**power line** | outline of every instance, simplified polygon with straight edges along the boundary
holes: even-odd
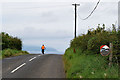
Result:
[[[85,20],[89,18],[94,12],[98,6],[98,5],[100,2],[100,0],[99,0],[96,5],[92,12],[85,18],[84,19],[80,18],[81,20]]]

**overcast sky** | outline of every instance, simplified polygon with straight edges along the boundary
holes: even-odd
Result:
[[[71,41],[74,37],[74,6],[72,6],[73,0],[65,1],[51,0],[51,2],[48,0],[43,1],[33,0],[24,0],[25,1],[21,0],[17,1],[18,0],[11,0],[11,2],[7,0],[4,0],[3,3],[0,4],[2,10],[0,10],[0,12],[2,19],[2,31],[9,33],[10,35],[20,37],[23,42],[23,46],[35,46],[39,47],[43,44],[45,44],[45,46],[54,48],[61,52],[64,52],[66,48],[68,48],[70,44],[70,39]],[[77,20],[78,18],[77,32],[77,36],[84,33],[85,34],[89,28],[97,28],[97,25],[100,24],[106,24],[106,28],[110,28],[112,24],[118,23],[118,5],[117,1],[119,0],[110,0],[106,0],[106,2],[102,0],[92,16],[88,19],[86,20],[82,20],[79,18],[84,18],[88,16],[95,6],[98,0],[92,0],[92,2],[88,2],[88,0],[77,0],[74,2],[80,3],[80,7],[79,5],[77,12],[78,15]],[[1,21],[0,23],[1,25]]]

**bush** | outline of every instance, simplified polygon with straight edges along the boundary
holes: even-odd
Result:
[[[102,26],[104,27],[100,27],[99,28],[100,24],[96,30],[92,29],[88,30],[88,33],[86,35],[84,34],[80,36],[79,36],[76,38],[72,40],[71,39],[70,47],[77,48],[79,48],[83,51],[81,52],[88,51],[89,51],[95,54],[99,54],[100,50],[100,46],[104,45],[108,45],[108,47],[110,43],[113,43],[114,49],[113,53],[116,55],[116,54],[120,53],[120,41],[119,43],[120,39],[118,37],[119,35],[117,34],[120,34],[120,32],[113,31],[116,30],[117,29],[113,28],[114,30],[110,31],[105,30],[105,25]]]
[[[6,49],[8,50],[5,50],[1,53],[3,53],[3,57],[8,57],[12,55],[13,53],[14,52],[10,49]]]
[[[101,26],[99,24],[98,27],[95,31],[95,29],[90,29],[87,34],[84,34],[72,40],[71,40],[70,44],[70,48],[68,48],[65,52],[64,57],[65,69],[67,77],[68,78],[82,78],[80,77],[87,78],[118,78],[118,64],[120,61],[120,31],[116,31],[114,25],[112,31],[109,31],[105,30],[105,26],[103,23],[103,27],[99,27]],[[108,63],[109,56],[101,56],[100,51],[100,46],[104,45],[108,45],[108,47],[110,43],[113,43],[113,59],[112,61],[113,63],[111,67],[108,66],[109,61]],[[74,53],[74,48],[75,50],[76,53]]]
[[[7,49],[7,48],[21,50],[22,48],[22,41],[16,37],[9,36],[9,34],[2,32],[0,35],[1,36],[2,36],[1,38],[0,36],[0,40],[2,38],[2,50]]]

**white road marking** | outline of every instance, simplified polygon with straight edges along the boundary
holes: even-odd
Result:
[[[10,72],[13,73],[23,66],[27,64],[25,63],[24,63],[15,69]],[[34,57],[29,60],[30,61],[31,61],[35,59],[37,57]],[[37,55],[40,56],[42,55]]]
[[[42,55],[37,55],[40,56]]]
[[[25,63],[24,63],[12,71],[10,72],[13,73],[23,66],[27,64]]]
[[[31,61],[37,57],[33,57],[33,58],[28,61]]]

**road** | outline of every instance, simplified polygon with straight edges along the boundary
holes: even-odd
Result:
[[[14,57],[7,58],[2,60],[2,77],[5,78],[65,78],[64,67],[62,57],[62,55],[52,54],[47,54],[43,55],[37,54],[32,54],[30,55],[25,55]]]

